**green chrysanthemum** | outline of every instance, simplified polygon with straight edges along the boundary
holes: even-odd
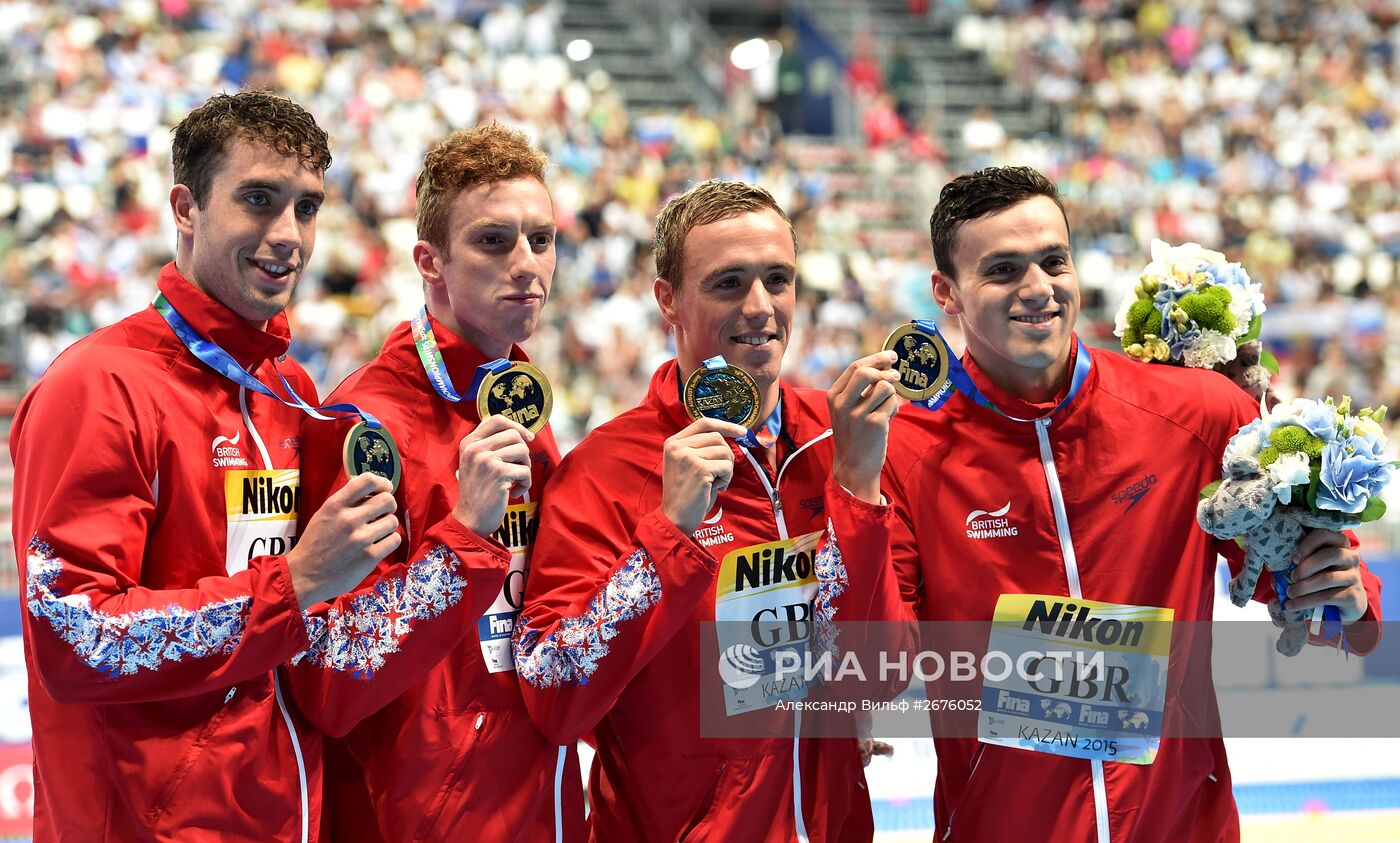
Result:
[[[1178,304],[1196,324],[1203,328],[1219,332],[1228,336],[1232,334],[1235,326],[1235,319],[1227,304],[1217,296],[1204,292],[1189,294],[1181,298]]]
[[[1261,469],[1267,468],[1278,459],[1281,454],[1278,448],[1272,445],[1264,448],[1259,454],[1258,461]]]
[[[1222,303],[1227,309],[1232,302],[1233,298],[1232,293],[1227,287],[1216,285],[1206,287],[1202,290],[1202,294],[1213,296],[1221,300]]]
[[[1147,299],[1136,299],[1129,307],[1127,314],[1127,322],[1129,327],[1143,333],[1144,324],[1151,314],[1156,312],[1153,302]]]
[[[1298,425],[1288,425],[1277,428],[1269,436],[1269,440],[1279,453],[1302,453],[1312,458],[1317,458],[1321,456],[1324,446],[1323,441],[1318,437],[1309,433],[1306,429]]]
[[[1130,327],[1125,330],[1121,340],[1122,347],[1126,350],[1129,346],[1142,343],[1142,334],[1136,329]]]
[[[1161,336],[1162,318],[1160,311],[1154,307],[1143,323],[1141,330],[1144,335],[1149,334]]]

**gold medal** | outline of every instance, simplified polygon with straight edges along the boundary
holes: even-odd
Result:
[[[735,423],[751,430],[759,419],[761,400],[759,389],[753,378],[741,368],[725,365],[713,368],[703,364],[688,377],[684,387],[683,402],[692,420],[707,417]]]
[[[912,323],[901,326],[891,333],[883,345],[884,350],[894,350],[897,356],[896,368],[901,378],[895,388],[899,395],[911,401],[923,400],[934,396],[942,389],[948,380],[950,352],[941,337],[927,333]]]
[[[501,371],[487,374],[482,380],[477,392],[476,401],[479,417],[484,420],[492,415],[502,415],[537,434],[548,421],[552,408],[552,389],[542,372],[532,364],[517,361]]]
[[[361,420],[350,430],[346,437],[343,450],[344,466],[347,477],[353,478],[363,473],[371,473],[388,479],[395,491],[401,479],[402,463],[397,444],[386,428],[373,428]]]

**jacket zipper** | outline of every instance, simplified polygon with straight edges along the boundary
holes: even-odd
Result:
[[[780,465],[774,482],[770,483],[766,472],[747,447],[739,446],[754,469],[769,498],[780,539],[785,540],[789,537],[778,489],[784,470],[801,451],[833,435],[830,429],[793,451]],[[809,839],[802,808],[802,785],[800,767],[801,709],[794,711],[793,756],[793,812],[795,823],[796,839],[802,843],[806,843]]]
[[[301,843],[309,843],[309,815],[307,773],[298,734],[284,700],[276,669],[271,672],[275,699],[290,738],[297,767],[300,801],[301,827]],[[271,459],[263,441],[252,421],[247,402],[247,389],[240,385],[239,390],[239,404],[244,423],[259,453],[264,469],[271,470]],[[249,366],[248,372],[251,376],[256,364]]]
[[[973,781],[978,770],[987,744],[979,744],[972,766],[965,783],[963,799],[959,803],[959,807],[965,802]],[[956,806],[949,817],[948,824],[940,840],[947,840],[952,833],[955,819],[958,808]]]
[[[1051,420],[1048,416],[1034,421],[1041,461],[1046,478],[1053,509],[1057,535],[1065,567],[1070,596],[1076,599],[1083,599],[1077,560],[1070,535],[1066,509],[1048,435]],[[1110,843],[1110,832],[1103,760],[1091,759],[1090,763],[1094,797],[1097,834],[1097,843]]]

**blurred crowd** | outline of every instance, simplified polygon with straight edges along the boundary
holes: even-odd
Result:
[[[1251,2],[1247,0],[1090,0],[1074,3],[974,0],[954,30],[960,44],[983,51],[991,65],[1055,110],[1055,132],[1026,141],[1006,141],[994,154],[1044,169],[1068,193],[1079,275],[1113,279],[1103,290],[1115,302],[1154,236],[1172,243],[1194,241],[1225,252],[1264,283],[1270,310],[1265,316],[1265,338],[1284,366],[1278,388],[1288,394],[1349,394],[1361,404],[1400,403],[1400,110],[1400,6],[1390,0]]]
[[[986,163],[1026,163],[1044,169],[1065,191],[1086,298],[1084,337],[1108,345],[1118,297],[1133,285],[1153,237],[1221,249],[1263,281],[1270,301],[1264,334],[1284,365],[1284,392],[1350,394],[1358,405],[1400,402],[1400,88],[1400,29],[1392,2],[1223,2],[937,3],[929,13],[953,16],[958,42],[984,51],[991,65],[1054,106],[1057,132],[1028,139],[1009,138],[989,111],[979,114],[959,153],[949,157],[926,132],[872,145],[784,137],[777,113],[750,95],[723,113],[630,114],[604,73],[584,73],[560,53],[562,6],[541,2],[318,0],[85,0],[64,4],[0,0],[0,324],[13,341],[2,364],[22,389],[71,341],[148,304],[157,269],[172,256],[174,234],[168,211],[170,126],[211,93],[246,86],[276,88],[305,105],[331,134],[334,156],[311,269],[291,310],[296,354],[327,390],[376,351],[383,336],[423,302],[412,263],[414,181],[425,150],[446,132],[493,118],[525,130],[554,159],[551,183],[560,229],[558,268],[544,326],[527,349],[557,385],[554,425],[564,447],[640,399],[653,368],[672,353],[653,300],[649,236],[659,203],[694,180],[715,176],[762,182],[790,212],[799,233],[802,284],[786,372],[795,382],[825,387],[850,360],[875,348],[897,323],[932,314],[926,217],[949,174]],[[865,127],[922,123],[897,93],[909,70],[861,67],[862,101],[881,110]],[[743,75],[729,73],[722,84],[743,87]]]

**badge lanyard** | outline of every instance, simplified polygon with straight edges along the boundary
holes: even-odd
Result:
[[[158,293],[153,302],[154,307],[185,347],[198,359],[211,369],[227,379],[247,389],[269,397],[287,406],[296,408],[319,420],[330,421],[336,420],[335,416],[325,416],[323,412],[344,413],[362,418],[367,426],[374,429],[382,429],[382,424],[368,412],[348,402],[313,407],[300,397],[273,362],[273,367],[292,401],[282,398],[242,368],[234,358],[216,343],[200,335],[174,308],[163,293]]]

